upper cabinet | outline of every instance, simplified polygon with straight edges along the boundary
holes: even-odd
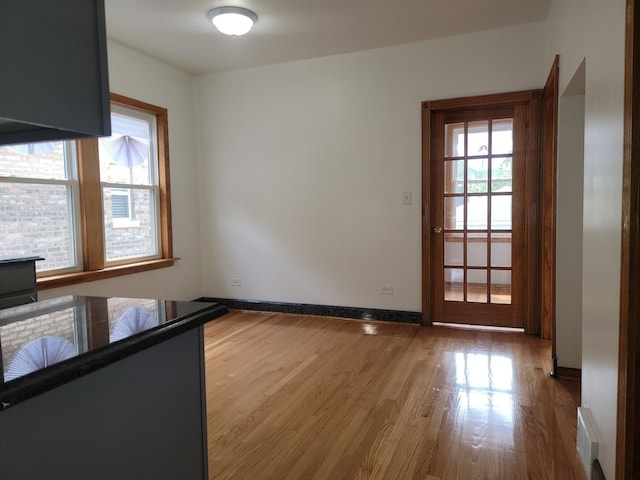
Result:
[[[0,145],[97,136],[108,136],[111,132],[104,0],[1,0],[0,5]]]

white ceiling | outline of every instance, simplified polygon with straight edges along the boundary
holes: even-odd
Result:
[[[551,0],[105,0],[108,38],[193,74],[212,73],[248,67],[357,51],[544,20],[547,16]],[[253,10],[260,17],[251,32],[243,37],[233,38],[222,35],[208,21],[206,14],[212,8],[227,5],[241,6]]]

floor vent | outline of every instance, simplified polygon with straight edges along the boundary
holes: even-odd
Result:
[[[578,425],[577,434],[577,448],[583,467],[588,479],[591,480],[592,466],[598,455],[598,444],[592,424],[590,414],[588,410],[579,406],[577,415],[578,415],[577,421]]]

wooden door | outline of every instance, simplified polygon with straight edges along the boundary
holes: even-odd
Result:
[[[528,92],[525,101],[512,101],[511,95],[482,97],[479,105],[473,105],[475,99],[462,99],[451,101],[426,102],[428,134],[427,160],[424,165],[429,182],[423,242],[428,242],[428,283],[424,295],[429,298],[429,321],[532,329],[527,309],[538,290],[538,275],[532,277],[529,266],[535,259],[539,246],[532,228],[532,220],[526,217],[537,210],[537,196],[532,184],[539,173],[537,157],[537,117],[532,115],[530,97],[539,95]]]

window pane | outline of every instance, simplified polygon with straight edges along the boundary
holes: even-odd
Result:
[[[512,245],[512,233],[502,232],[497,233],[493,232],[491,236],[491,267],[511,267]]]
[[[467,193],[483,193],[488,191],[488,177],[489,165],[488,158],[478,159],[468,160],[467,165],[467,180],[468,184],[467,189]]]
[[[0,182],[0,258],[9,258],[29,256],[44,256],[44,261],[36,262],[37,271],[69,268],[76,266],[73,239],[73,223],[71,213],[71,198],[70,187],[64,185],[9,183]]]
[[[512,289],[511,284],[511,271],[503,271],[493,270],[491,273],[491,303],[498,304],[511,304],[511,293]]]
[[[112,126],[112,136],[99,139],[99,146],[101,181],[107,183],[116,183],[136,185],[151,185],[153,181],[153,170],[150,166],[153,160],[152,151],[154,147],[152,140],[153,116],[149,115],[144,118],[138,118],[127,115],[112,112],[111,116]]]
[[[471,270],[467,270],[467,301],[475,303],[487,303],[487,270]]]
[[[487,233],[469,233],[467,239],[467,265],[472,266],[483,267],[487,266]]]
[[[155,195],[151,189],[133,189],[111,188],[103,188],[106,261],[114,261],[131,258],[154,256],[158,255],[156,226]],[[122,209],[122,197],[128,197],[128,210],[123,213]],[[114,209],[113,200],[115,196],[117,204],[115,210],[119,215],[114,216]]]
[[[468,198],[467,229],[475,229],[486,230],[488,222],[487,196],[473,196]]]
[[[464,168],[465,160],[453,160],[451,161],[445,161],[444,166],[445,174],[444,193],[464,193]]]
[[[65,152],[66,144],[63,142],[41,142],[39,143],[13,145],[0,147],[0,176],[7,177],[14,177],[61,180],[67,179],[67,175],[65,163]]]
[[[464,228],[464,197],[460,196],[454,197],[447,197],[444,199],[445,205],[444,204],[445,209],[444,216],[445,229],[450,230],[460,230]]]
[[[457,301],[461,302],[464,301],[464,269],[458,269],[444,268],[444,300],[449,301]]]
[[[463,249],[464,241],[464,235],[461,233],[444,233],[444,261],[445,265],[458,266],[463,266],[464,262],[464,253]]]
[[[513,153],[513,119],[510,118],[506,119],[498,119],[492,121],[492,155],[498,155],[509,154]]]
[[[513,160],[512,157],[505,157],[503,158],[495,158],[492,160],[491,175],[492,182],[491,187],[492,192],[512,192],[512,164]]]
[[[497,230],[508,230],[512,229],[512,213],[511,209],[512,195],[493,195],[491,198],[491,228]]]
[[[445,124],[445,157],[449,158],[452,157],[459,157],[464,156],[464,123]]]
[[[468,146],[467,144],[468,151],[467,156],[481,156],[489,154],[488,148],[489,144],[489,121],[479,121],[477,122],[469,122],[468,127]]]

